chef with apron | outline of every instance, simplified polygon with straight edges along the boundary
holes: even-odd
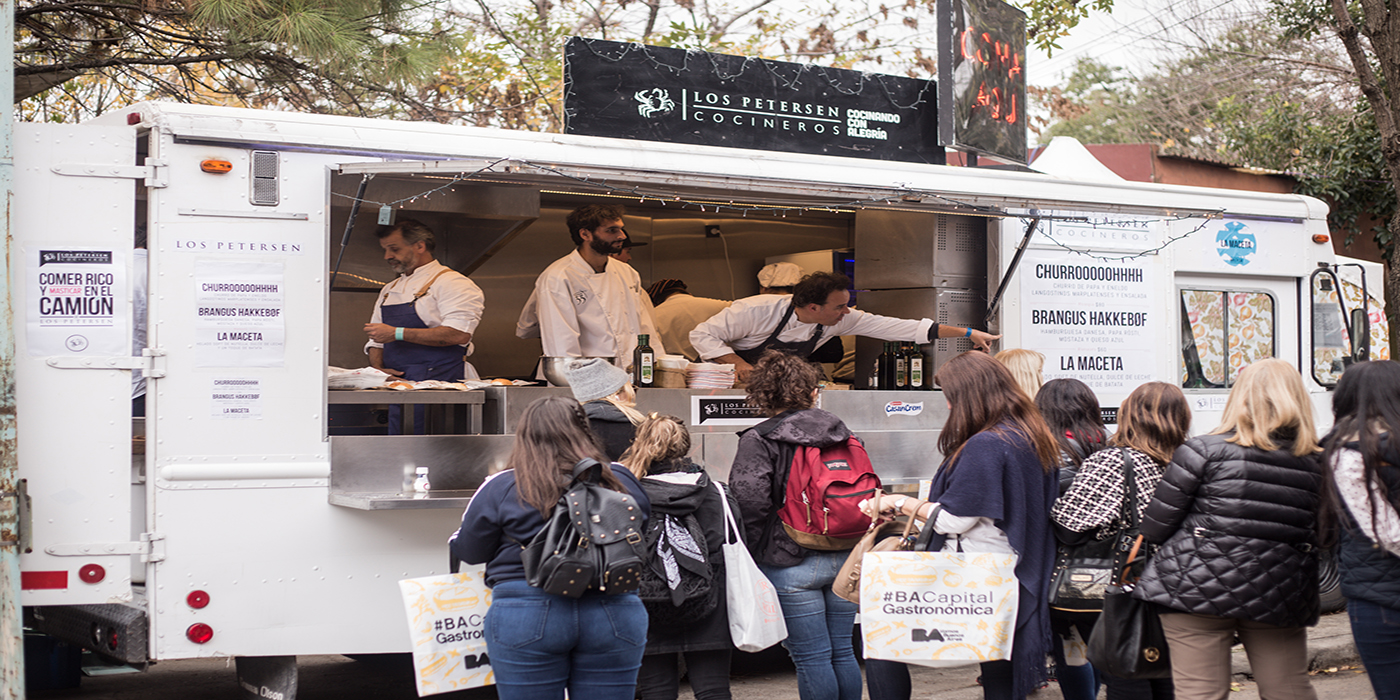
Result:
[[[849,278],[842,274],[818,272],[805,277],[795,286],[791,295],[760,295],[736,301],[728,308],[698,326],[690,334],[691,341],[702,360],[735,365],[739,380],[745,382],[753,364],[767,351],[777,349],[809,360],[819,348],[843,335],[867,336],[883,340],[928,344],[939,338],[968,338],[980,349],[989,350],[991,341],[1001,338],[975,329],[941,325],[928,319],[909,320],[877,315],[849,308]]]
[[[365,346],[371,366],[410,381],[434,380],[453,381],[478,377],[465,358],[471,351],[470,342],[484,311],[484,296],[480,288],[467,277],[444,266],[434,259],[435,238],[431,229],[414,219],[403,219],[391,227],[382,227],[377,234],[389,265],[399,276],[384,287],[378,298],[370,322],[363,327],[369,339]],[[401,407],[392,405],[389,412],[389,434],[402,433]],[[417,405],[413,425],[417,433],[424,433],[425,406]]]
[[[628,240],[623,224],[623,208],[616,205],[588,205],[574,210],[568,217],[569,230],[576,249],[553,263],[537,278],[535,292],[539,329],[544,357],[602,357],[611,359],[618,367],[628,369],[639,334],[649,334],[651,346],[657,355],[666,354],[651,318],[651,303],[636,271],[610,256],[623,250]]]

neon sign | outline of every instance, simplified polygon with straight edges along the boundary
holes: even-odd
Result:
[[[981,65],[983,70],[982,80],[978,82],[972,110],[983,110],[982,118],[1014,124],[1022,120],[1020,95],[1016,89],[1018,79],[1023,91],[1024,83],[1023,57],[1024,45],[1018,50],[1009,43],[997,39],[988,31],[979,31],[976,26],[968,26],[959,35],[958,48],[963,60]]]
[[[940,28],[939,86],[942,111],[940,136],[942,144],[1022,162],[1026,159],[1025,100],[1025,14],[1002,0],[940,0],[938,8]]]

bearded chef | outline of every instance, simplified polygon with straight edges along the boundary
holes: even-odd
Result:
[[[768,294],[741,299],[698,326],[690,334],[691,342],[703,360],[735,365],[739,380],[745,381],[754,364],[767,350],[778,350],[809,359],[822,346],[843,335],[867,336],[885,340],[928,344],[939,338],[968,338],[978,348],[987,350],[991,341],[1001,338],[975,329],[943,325],[927,319],[901,319],[872,314],[850,308],[849,278],[838,273],[817,272],[805,277],[796,284],[791,295]]]
[[[537,279],[535,289],[539,327],[544,356],[610,357],[618,367],[628,368],[639,334],[649,334],[651,347],[658,355],[666,353],[651,318],[651,303],[640,283],[640,277],[633,268],[610,257],[622,251],[628,239],[622,219],[624,209],[616,205],[586,205],[571,212],[566,221],[576,250],[551,264]]]
[[[391,227],[382,227],[377,234],[386,262],[400,276],[384,287],[376,303],[370,322],[363,327],[369,339],[365,347],[371,366],[411,381],[429,380],[457,381],[478,376],[464,358],[471,352],[470,342],[484,311],[484,294],[473,281],[436,261],[434,256],[435,238],[431,229],[414,219],[402,219]],[[401,417],[394,406],[390,412],[390,434],[400,433]],[[421,405],[415,409],[415,426],[421,429],[423,422],[418,410]]]

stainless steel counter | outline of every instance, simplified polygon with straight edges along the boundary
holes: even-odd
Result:
[[[480,434],[482,430],[482,407],[487,401],[485,393],[480,390],[467,391],[449,390],[327,390],[327,404],[380,405],[400,405],[405,407],[413,405],[451,406],[452,414],[445,419],[449,425],[460,425],[460,431],[469,434]],[[414,431],[414,411],[405,409],[403,413],[403,430],[411,435]],[[455,411],[457,406],[466,406],[465,420],[458,420]]]
[[[464,508],[475,488],[490,474],[503,468],[513,444],[513,432],[526,405],[546,395],[573,397],[567,388],[529,387],[491,387],[479,392],[440,392],[330,392],[334,403],[460,403],[483,409],[478,421],[485,435],[332,436],[331,441],[331,504],[369,510],[416,508]],[[821,407],[841,417],[864,442],[878,473],[886,484],[913,484],[932,477],[942,458],[936,444],[948,412],[941,392],[892,392],[840,390],[821,393]],[[654,412],[682,417],[693,436],[692,458],[706,466],[714,478],[727,482],[739,439],[737,433],[763,418],[717,418],[704,407],[715,400],[735,408],[745,399],[743,390],[644,389],[638,392],[638,409],[645,413]],[[427,495],[412,493],[412,479],[415,467],[427,467],[433,489]]]
[[[878,473],[887,483],[914,483],[931,477],[941,460],[936,441],[949,414],[942,393],[935,391],[911,392],[832,390],[821,392],[821,407],[841,417],[846,424],[865,441]],[[658,389],[638,390],[638,409],[645,413],[654,412],[683,418],[692,434],[694,443],[691,456],[706,466],[717,479],[726,480],[738,443],[737,433],[749,426],[714,422],[697,413],[696,397],[714,398],[727,397],[738,403],[745,398],[744,390],[682,389]],[[567,388],[525,387],[487,387],[482,430],[488,434],[512,434],[523,409],[536,399],[550,395],[573,396]]]

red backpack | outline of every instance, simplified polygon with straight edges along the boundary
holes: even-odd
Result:
[[[785,531],[798,544],[809,549],[835,551],[851,549],[865,533],[871,524],[871,518],[861,511],[858,503],[873,496],[881,486],[864,446],[854,435],[846,440],[821,449],[809,446],[798,447],[788,474],[783,504],[777,513]]]

